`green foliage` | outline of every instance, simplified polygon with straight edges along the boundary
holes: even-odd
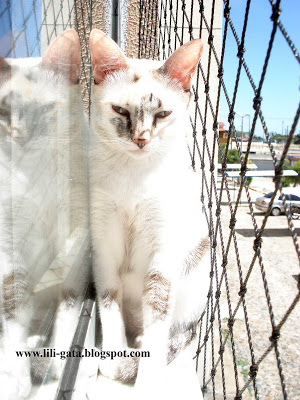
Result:
[[[241,161],[240,160],[239,154],[237,149],[229,149],[227,153],[227,161],[226,159],[227,164],[240,164]],[[247,177],[247,184],[250,185],[252,181],[253,178],[251,177]],[[222,164],[222,160],[220,152],[219,153],[218,158],[218,162]],[[225,144],[222,144],[222,150],[223,154],[224,154],[226,146]],[[248,160],[249,165],[251,162],[252,164],[251,160]],[[235,170],[238,171],[238,169]]]
[[[237,149],[229,149],[227,153],[227,161],[226,159],[227,164],[240,163],[240,159],[239,154]],[[225,153],[226,144],[223,144],[221,145],[223,154]],[[219,152],[218,158],[218,162],[221,163],[222,163],[221,153]]]
[[[294,144],[300,144],[300,133],[296,135],[294,137]]]
[[[271,135],[271,139],[272,141],[276,141],[278,143],[284,143],[286,140],[286,136],[275,132],[271,132],[270,135]]]
[[[263,137],[255,135],[254,135],[252,139],[252,142],[264,142],[264,141]]]
[[[283,177],[282,179],[282,183],[284,187],[289,187],[292,183],[294,187],[295,186],[298,184],[300,184],[300,160],[293,165],[295,166],[290,166],[286,164],[284,165],[283,169],[286,170],[293,170],[297,172],[298,174],[298,176],[294,177]]]

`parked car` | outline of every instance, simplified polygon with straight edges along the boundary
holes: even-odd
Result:
[[[286,197],[286,204],[288,207],[295,206],[300,208],[300,188],[283,188],[283,192]],[[274,200],[271,211],[271,215],[276,216],[280,215],[284,211],[284,207],[282,199],[282,194],[278,191]],[[274,192],[270,193],[256,199],[255,207],[259,210],[265,212],[268,210],[269,204]]]

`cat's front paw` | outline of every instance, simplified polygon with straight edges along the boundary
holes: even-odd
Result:
[[[26,364],[22,369],[10,367],[12,368],[7,368],[7,365],[5,369],[0,371],[0,380],[1,396],[0,396],[2,400],[22,400],[26,399],[29,395],[31,391],[32,384],[31,383],[30,371]]]
[[[65,360],[60,359],[57,355],[52,361],[51,364],[51,375],[53,379],[58,380],[60,379],[63,372],[64,367],[65,363]]]
[[[119,380],[124,383],[131,383],[136,379],[138,367],[138,359],[131,357],[122,357],[111,360],[112,359],[99,360],[99,369],[101,374],[111,379],[115,379]]]

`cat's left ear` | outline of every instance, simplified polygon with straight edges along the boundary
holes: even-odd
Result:
[[[90,35],[90,45],[92,66],[93,76],[96,84],[101,84],[109,74],[127,68],[126,56],[125,55],[117,44],[103,32],[98,29],[93,29]]]
[[[71,29],[65,31],[55,39],[55,41],[50,45],[45,54],[42,60],[42,65],[47,68],[51,69],[68,77],[71,83],[78,83],[79,79],[81,61],[80,52],[80,44],[78,35],[75,30]]]
[[[160,69],[160,71],[166,74],[173,79],[177,80],[181,84],[183,89],[186,91],[190,90],[191,82],[192,78],[194,74],[203,51],[203,45],[201,39],[197,39],[189,42],[185,44],[178,49],[168,58],[164,64]]]

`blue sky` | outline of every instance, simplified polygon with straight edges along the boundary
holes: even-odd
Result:
[[[269,132],[274,131],[281,133],[291,126],[299,101],[299,65],[282,34],[278,28],[262,92],[262,111],[265,118]],[[261,74],[273,24],[270,18],[272,11],[271,6],[268,0],[252,0],[251,5],[245,43],[246,50],[244,57],[257,87]],[[300,52],[300,0],[282,0],[280,19],[296,47]],[[224,77],[231,101],[233,92],[238,64],[237,47],[231,31],[228,31],[228,37],[224,62]],[[254,114],[253,105],[253,91],[243,68],[242,70],[235,110],[240,114],[250,113],[251,123]],[[245,10],[246,0],[230,0],[231,10],[230,15],[239,37],[241,37]],[[221,97],[220,120],[225,122],[227,128],[228,108],[224,96]],[[264,133],[259,121],[255,133],[261,137]],[[236,127],[239,131],[241,125],[241,118],[236,116]],[[244,131],[248,130],[248,117],[244,117]],[[299,125],[295,131],[299,134]]]
[[[26,57],[31,56],[35,57],[40,55],[40,41],[37,39],[42,20],[42,0],[10,0],[10,13],[8,12],[7,5],[7,1],[0,0],[0,55],[7,57]],[[15,47],[11,52],[12,46],[11,28],[14,31]],[[24,28],[24,21],[25,19],[27,28],[25,35]],[[32,7],[35,2],[35,8]]]

